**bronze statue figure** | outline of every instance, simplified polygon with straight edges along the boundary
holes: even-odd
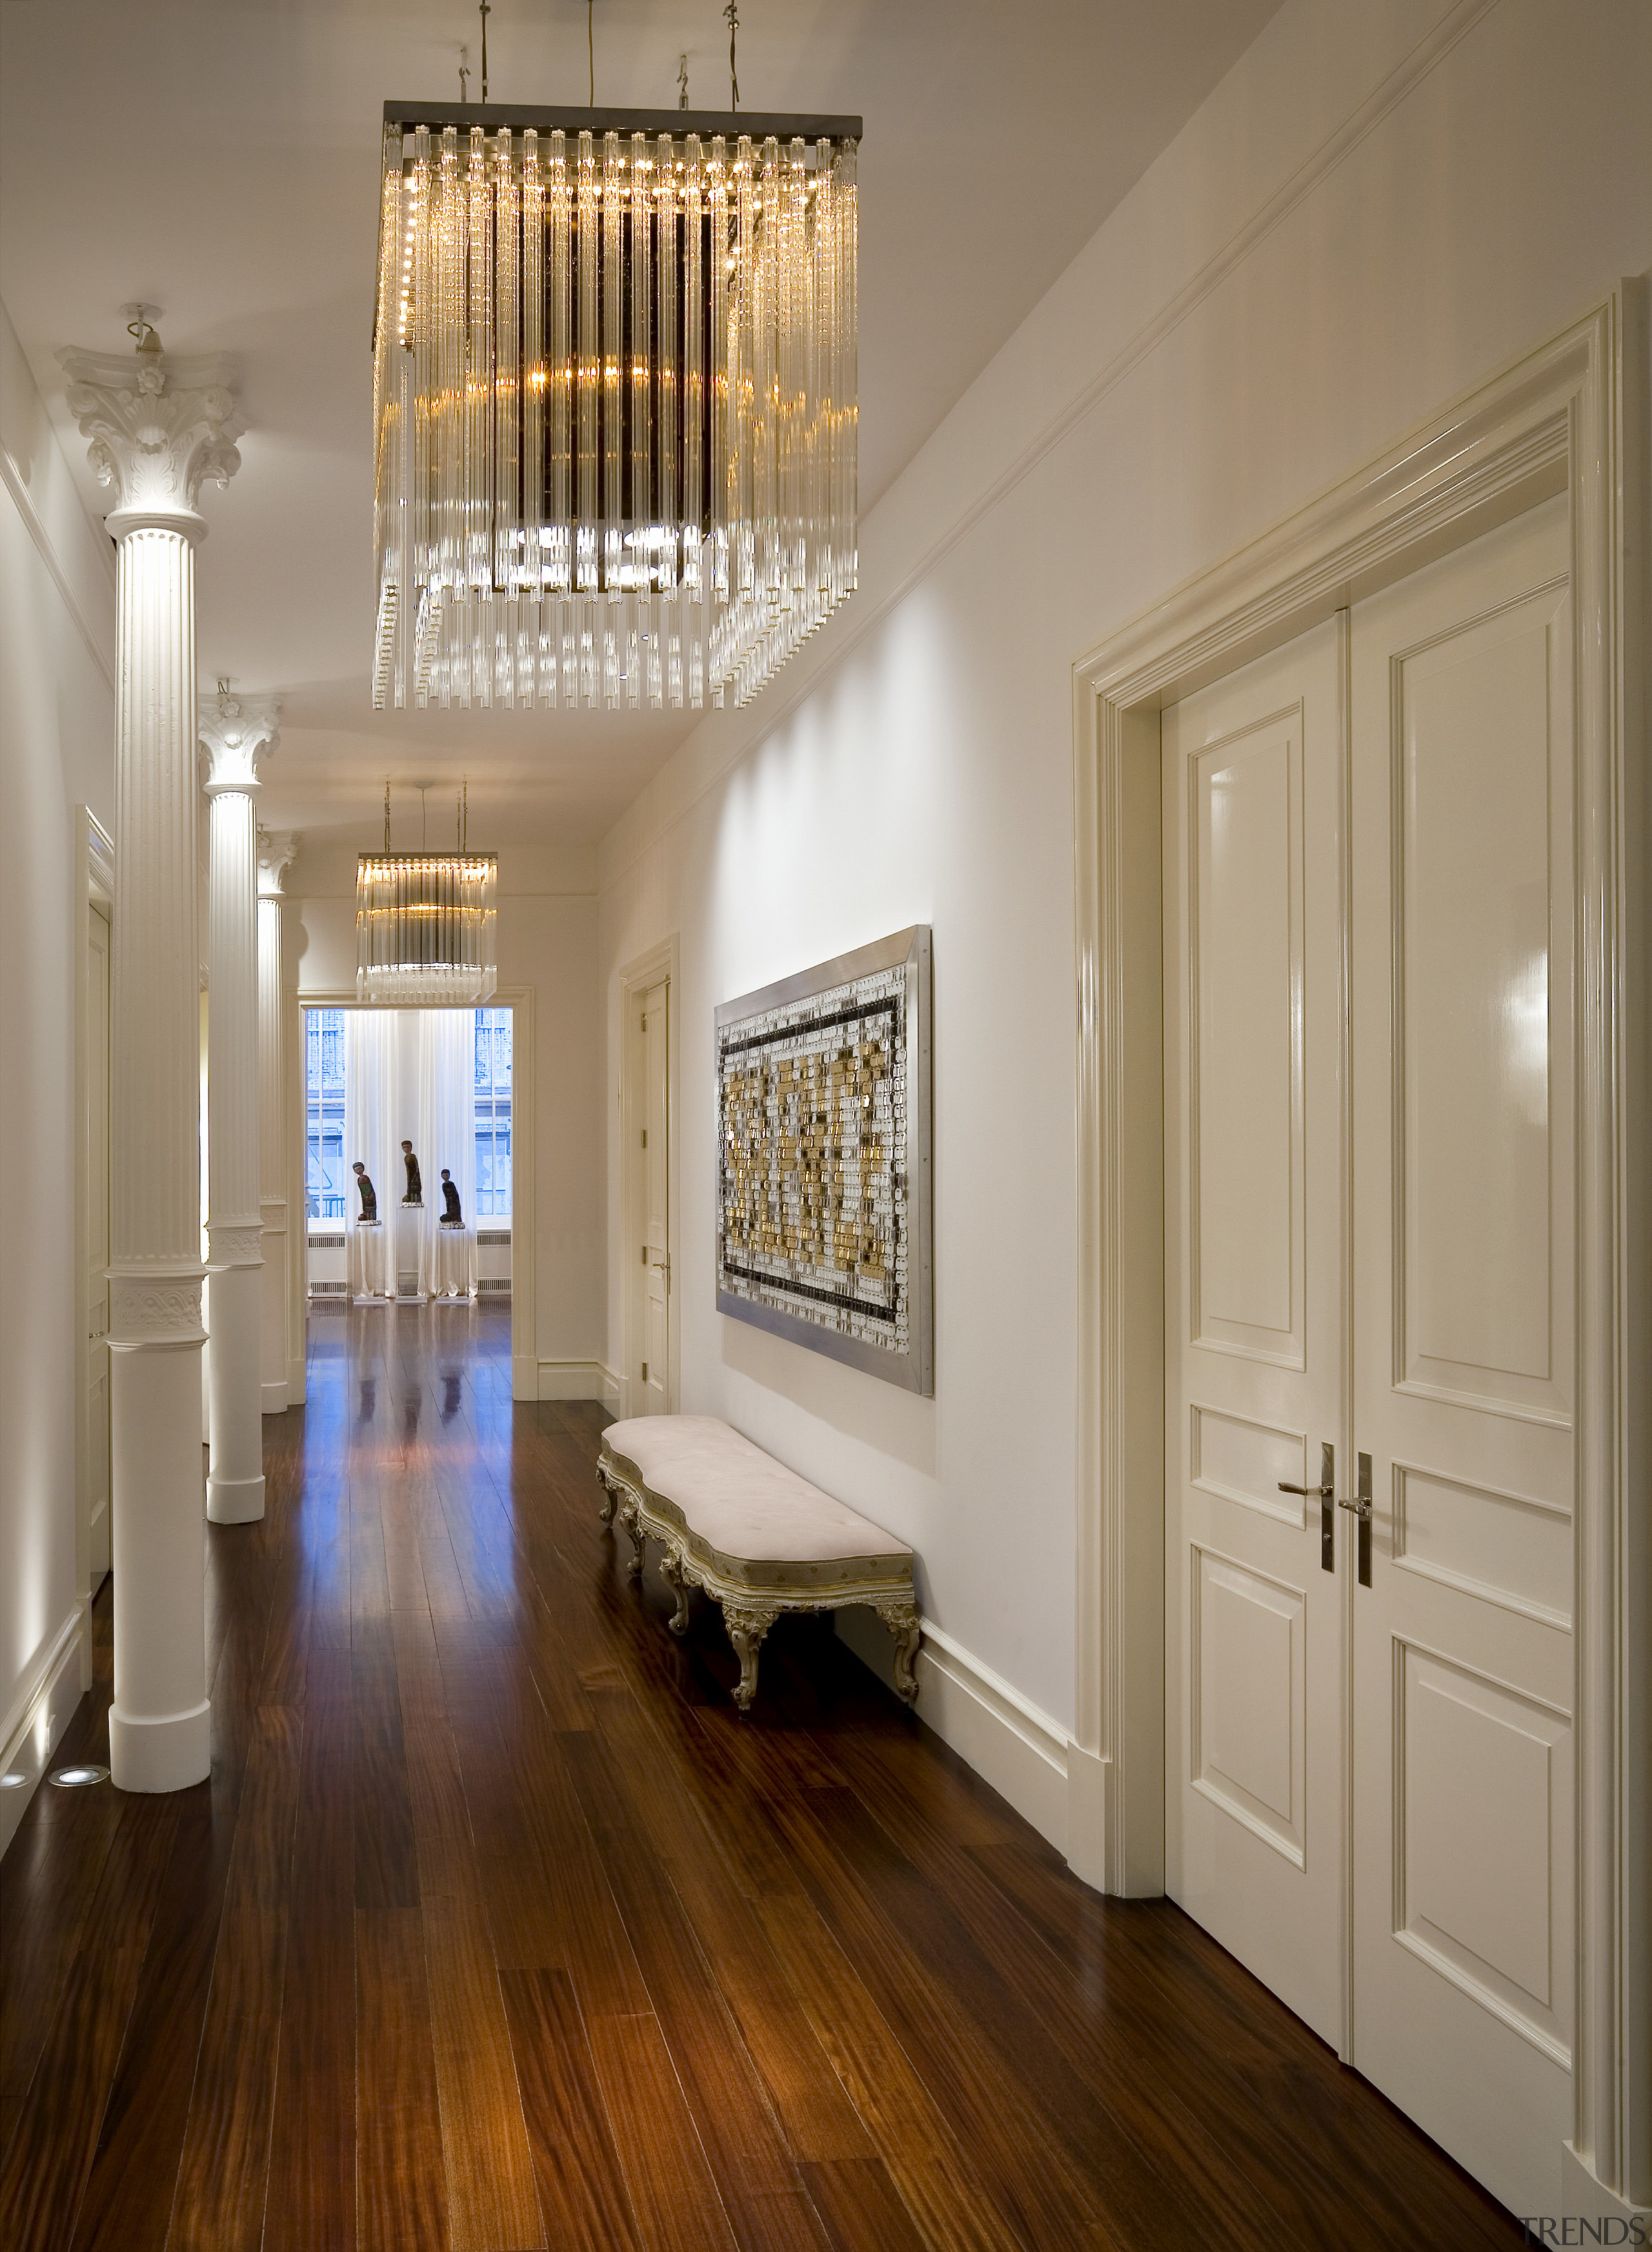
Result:
[[[356,1161],[353,1169],[360,1195],[360,1221],[377,1223],[376,1190],[361,1161]]]
[[[419,1164],[410,1140],[404,1139],[401,1143],[406,1175],[406,1192],[403,1199],[404,1205],[422,1206],[422,1185]]]

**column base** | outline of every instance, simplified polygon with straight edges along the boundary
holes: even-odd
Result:
[[[188,1788],[208,1779],[211,1770],[210,1740],[210,1703],[205,1700],[198,1706],[175,1715],[135,1719],[123,1714],[117,1705],[111,1707],[109,1717],[111,1778],[117,1790],[135,1793],[159,1794]]]
[[[216,1478],[209,1475],[206,1488],[206,1512],[209,1521],[219,1524],[236,1524],[259,1520],[264,1516],[266,1478],[262,1476],[243,1479]]]
[[[265,1415],[284,1413],[288,1406],[288,1383],[283,1380],[263,1382],[261,1388],[261,1413]]]

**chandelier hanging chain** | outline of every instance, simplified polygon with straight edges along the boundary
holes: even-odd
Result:
[[[489,86],[487,35],[487,20],[491,10],[491,0],[479,0],[482,38],[481,48],[482,59],[481,75],[482,104],[486,106],[489,97]]]
[[[462,43],[459,48],[460,61],[458,73],[461,87],[461,106],[468,105],[468,81],[469,74],[468,65],[468,45]]]
[[[687,55],[685,52],[680,54],[678,80],[679,97],[679,110],[686,110],[689,105]]]
[[[384,849],[387,855],[392,850],[391,831],[391,786],[387,778],[385,791],[385,829]]]
[[[594,66],[593,45],[593,0],[587,0],[587,36],[589,84],[589,106],[594,108]]]
[[[721,13],[730,24],[730,63],[732,97],[731,108],[738,113],[739,98],[736,63],[736,39],[739,25],[737,0],[728,0]]]

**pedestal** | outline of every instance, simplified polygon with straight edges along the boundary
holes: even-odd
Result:
[[[395,1296],[392,1233],[379,1221],[358,1221],[351,1225],[347,1232],[347,1286],[351,1303],[358,1304]]]
[[[464,1302],[475,1296],[478,1278],[478,1258],[475,1229],[469,1226],[438,1225],[427,1241],[428,1286],[433,1301]]]
[[[420,1284],[420,1246],[426,1216],[423,1206],[399,1206],[395,1227],[396,1260],[396,1295],[399,1302],[422,1303],[423,1294]]]

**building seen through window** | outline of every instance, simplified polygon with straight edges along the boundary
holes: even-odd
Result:
[[[475,1012],[475,1119],[476,1174],[475,1206],[477,1218],[508,1218],[511,1210],[511,1116],[512,1011],[508,1008],[478,1008]]]
[[[349,1170],[344,1153],[345,1077],[344,1011],[338,1009],[311,1009],[306,1011],[307,1118],[306,1190],[308,1215],[311,1220],[344,1219]]]

